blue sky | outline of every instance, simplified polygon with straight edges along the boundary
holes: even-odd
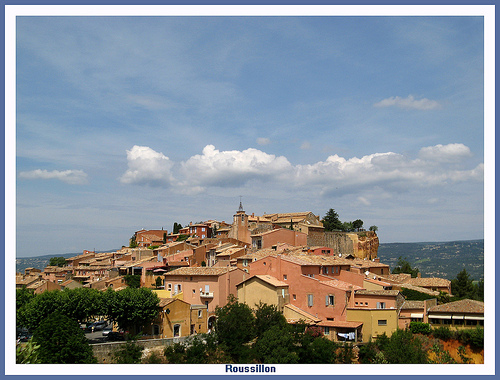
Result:
[[[231,221],[241,196],[246,213],[311,211],[321,216],[334,207],[343,222],[362,218],[366,228],[377,224],[380,243],[480,239],[484,237],[484,62],[483,17],[21,17],[17,18],[16,209],[17,257],[120,248],[139,228],[172,230],[173,222],[184,224],[211,219]]]

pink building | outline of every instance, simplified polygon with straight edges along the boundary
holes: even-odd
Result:
[[[173,297],[182,293],[183,300],[191,304],[201,305],[207,305],[209,313],[214,313],[216,306],[222,306],[227,303],[227,299],[230,294],[237,295],[236,285],[248,277],[248,274],[242,270],[235,267],[187,267],[180,268],[165,274],[165,289],[171,291]]]
[[[305,233],[284,228],[280,228],[262,233],[251,235],[252,244],[252,248],[258,249],[262,249],[269,248],[278,244],[279,243],[287,243],[293,246],[303,246],[307,245],[307,235]]]

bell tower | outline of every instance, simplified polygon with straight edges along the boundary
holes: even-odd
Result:
[[[239,209],[233,217],[233,223],[230,231],[228,235],[230,237],[241,241],[246,243],[251,244],[250,230],[248,224],[249,223],[248,216],[245,212],[243,208],[241,200],[241,195],[240,200]]]

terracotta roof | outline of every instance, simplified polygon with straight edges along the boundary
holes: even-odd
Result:
[[[316,324],[319,326],[336,327],[347,328],[357,328],[363,325],[363,322],[349,321],[324,321],[324,320]]]
[[[238,285],[249,281],[252,279],[257,278],[272,285],[276,287],[287,287],[290,285],[289,284],[279,280],[272,276],[268,275],[255,275],[237,284]]]
[[[288,308],[299,314],[304,316],[307,319],[309,319],[315,322],[316,323],[322,321],[315,316],[291,304],[287,304],[283,306],[286,308]],[[301,319],[290,319],[289,322],[290,323],[298,322]]]
[[[335,279],[330,279],[332,280],[320,281],[320,283],[337,288],[346,291],[348,291],[352,289],[355,290],[360,290],[364,288],[354,285],[350,283]]]
[[[437,296],[439,295],[439,291],[435,291],[425,288],[404,283],[402,284],[398,284],[397,286],[402,288],[406,288],[408,289],[417,291],[423,293],[433,296]]]
[[[411,279],[411,275],[409,274],[404,273],[400,273],[398,274],[389,274],[385,276],[387,279],[387,280],[399,283],[403,283]]]
[[[386,296],[396,296],[401,292],[398,290],[359,290],[354,293],[356,294],[363,295],[367,295]]]
[[[421,277],[423,278],[412,278],[407,281],[406,284],[410,284],[415,286],[426,287],[449,287],[451,283],[451,281],[445,279],[439,278],[427,278]]]
[[[424,307],[424,301],[404,301],[403,305],[402,305],[401,309],[423,309]]]
[[[467,299],[456,301],[432,307],[429,309],[429,313],[433,312],[450,313],[471,313],[484,314],[484,302]]]
[[[187,275],[192,275],[213,276],[219,276],[231,271],[238,269],[234,267],[185,267],[183,268],[179,268],[168,273],[164,276]]]

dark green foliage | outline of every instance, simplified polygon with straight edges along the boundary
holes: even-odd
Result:
[[[363,221],[359,219],[356,220],[352,222],[353,228],[357,230],[358,232],[363,226]]]
[[[216,313],[217,319],[215,323],[215,332],[218,341],[223,350],[231,355],[236,362],[240,362],[248,358],[249,353],[247,344],[256,336],[255,331],[255,318],[252,311],[248,305],[238,302],[233,294],[228,297],[228,302],[225,306],[216,308]]]
[[[470,275],[465,268],[458,273],[456,278],[451,281],[451,288],[452,294],[460,299],[466,298],[475,299],[477,298],[477,287],[474,286],[473,281]],[[484,289],[484,283],[483,286]]]
[[[165,231],[163,234],[163,238],[162,241],[164,245],[166,242],[166,237],[167,235]]]
[[[418,334],[429,335],[431,331],[431,328],[429,323],[417,322],[410,322],[410,331],[414,334]]]
[[[146,364],[162,364],[162,359],[157,353],[153,352],[144,360],[145,365]]]
[[[280,313],[275,305],[268,305],[261,302],[257,307],[255,311],[255,320],[256,336],[260,338],[263,334],[267,330],[276,325],[282,328],[287,325],[286,318]]]
[[[173,232],[171,233],[176,234],[178,234],[180,229],[182,228],[182,225],[175,222],[174,223],[173,228]]]
[[[187,240],[189,237],[189,235],[187,235],[181,234],[181,236],[180,234],[176,240],[178,242]]]
[[[363,345],[360,345],[359,348],[358,359],[361,364],[367,364],[374,363],[377,353],[376,344],[374,343],[370,340],[369,342]]]
[[[410,274],[412,278],[416,278],[418,276],[419,270],[418,268],[412,268],[409,262],[405,259],[401,257],[399,257],[397,265],[393,270],[392,273],[395,274],[403,273]]]
[[[155,285],[156,289],[157,289],[163,285],[163,282],[162,277],[158,277],[160,276],[156,277],[155,281]]]
[[[474,329],[464,329],[455,331],[454,334],[457,340],[464,345],[468,345],[473,348],[480,349],[484,348],[484,329],[477,327]]]
[[[435,338],[443,340],[449,340],[453,338],[453,334],[451,330],[447,327],[443,326],[440,327],[432,329],[431,333]]]
[[[375,341],[376,346],[380,351],[384,351],[388,346],[390,341],[390,338],[386,335],[385,331],[383,334],[377,336],[376,343]]]
[[[302,348],[299,352],[299,362],[303,364],[333,364],[337,362],[337,353],[338,345],[334,342],[324,337],[314,337],[311,335],[306,333],[303,340],[301,342]]]
[[[296,350],[295,340],[289,325],[274,324],[273,326],[263,332],[255,343],[254,350],[256,358],[262,363],[273,364],[293,364],[299,362],[299,356]]]
[[[344,364],[352,364],[354,359],[354,355],[353,348],[352,344],[344,342],[340,349],[338,353],[338,357],[337,362]]]
[[[17,288],[16,291],[16,310],[18,310],[23,306],[28,303],[34,298],[35,298],[34,292],[32,289],[28,289],[24,286],[21,288]]]
[[[66,259],[63,257],[52,257],[49,261],[49,266],[53,266],[64,267],[66,264]]]
[[[369,231],[373,231],[376,232],[378,231],[378,227],[375,225],[373,225],[369,227]]]
[[[159,298],[156,293],[147,288],[142,287],[137,289],[129,287],[116,292],[109,290],[105,292],[108,309],[108,316],[113,320],[117,322],[120,328],[127,331],[131,331],[136,326],[140,328],[153,319],[158,315]]]
[[[126,285],[132,288],[140,288],[141,282],[141,276],[139,275],[125,275],[124,278]]]
[[[325,231],[343,230],[342,222],[339,220],[339,216],[337,212],[336,213],[334,209],[329,209],[322,221]]]
[[[423,347],[421,340],[416,336],[413,335],[410,330],[403,330],[397,329],[391,336],[387,344],[383,350],[386,360],[391,364],[424,364],[428,362],[427,358],[427,354]]]
[[[114,353],[113,357],[117,364],[135,364],[140,363],[142,355],[143,347],[137,344],[137,342],[133,340],[127,340],[125,344],[120,346]]]
[[[165,347],[164,351],[164,355],[169,363],[174,364],[179,364],[186,363],[186,350],[185,346],[181,343],[174,343],[173,345],[169,345]]]
[[[33,341],[40,346],[38,350],[38,357],[40,362],[50,364],[64,363],[71,364],[76,364],[97,363],[96,359],[93,355],[92,349],[78,323],[66,316],[55,312],[43,320],[34,332]]]
[[[130,241],[129,247],[131,248],[135,248],[139,246],[138,245],[136,241],[136,237],[137,236],[133,235],[130,240]]]

